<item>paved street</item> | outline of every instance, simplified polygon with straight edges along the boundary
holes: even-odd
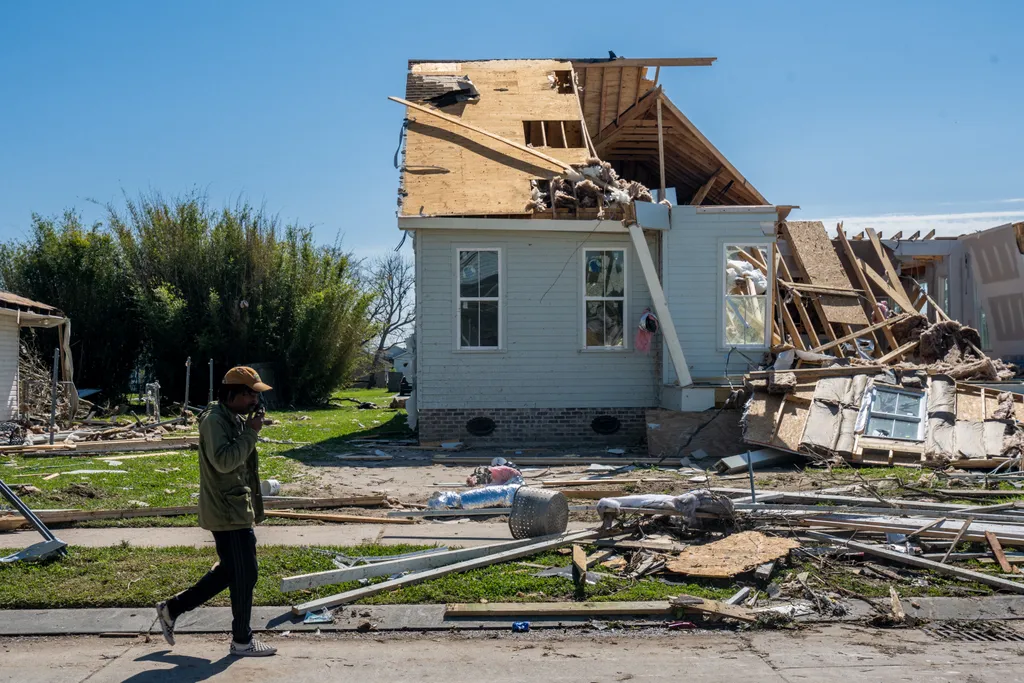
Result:
[[[890,681],[992,683],[1015,680],[1024,660],[1024,643],[943,642],[922,631],[883,631],[831,625],[825,628],[795,632],[725,633],[659,632],[655,636],[625,635],[606,631],[567,635],[555,634],[452,636],[425,635],[330,637],[309,635],[271,638],[281,651],[277,658],[240,660],[226,656],[227,641],[225,636],[182,636],[175,648],[135,638],[98,638],[0,639],[0,682],[97,683],[130,681],[134,683],[286,680],[291,683],[351,680],[366,683],[394,683],[418,681],[473,682],[489,680],[559,683],[642,681],[756,681],[760,683],[873,683]]]

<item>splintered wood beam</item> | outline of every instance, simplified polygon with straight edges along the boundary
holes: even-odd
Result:
[[[813,349],[811,350],[818,353],[855,339],[869,334],[875,331],[894,324],[908,317],[909,313],[903,313],[896,316],[863,328],[850,334]]]
[[[915,232],[908,238],[908,241],[915,241],[920,237],[921,231],[919,230]]]
[[[600,68],[598,69],[629,67],[655,67],[659,69],[663,66],[670,67],[693,67],[710,66],[718,59],[715,57],[700,57],[696,58],[653,58],[649,59],[635,58],[619,58],[602,61],[573,60],[577,63],[588,68]]]
[[[927,233],[922,239],[925,240],[929,240],[934,238],[936,233],[936,229],[933,229]]]
[[[837,229],[838,238],[858,282],[864,293],[866,306],[868,310],[868,319],[874,322],[882,321],[885,317],[880,308],[865,274],[859,267],[856,255],[845,234],[841,225]],[[890,351],[898,350],[898,344],[890,328],[886,327],[882,330]]]
[[[856,241],[860,241],[864,239],[865,235],[864,231],[861,231],[861,232],[852,237],[851,239]]]
[[[775,298],[776,306],[782,319],[783,326],[790,336],[794,347],[799,350],[805,350],[807,348],[778,288],[779,280],[776,276],[775,281],[776,285]],[[767,276],[768,274],[766,266],[762,266],[754,261],[753,257],[741,250],[739,254],[757,267]],[[773,260],[776,266],[776,274],[778,271],[778,264],[781,259],[781,256],[778,251],[777,245],[772,244]]]
[[[435,110],[395,97],[388,97],[389,100],[402,104],[409,108],[432,116],[475,132],[524,152],[558,167],[562,173],[572,170],[570,166],[561,161],[532,148],[520,144],[509,139],[473,125],[439,111]]]
[[[722,173],[724,169],[720,166],[704,183],[696,192],[690,202],[690,205],[701,205],[717,180]]]
[[[900,240],[902,237],[902,231],[903,230],[899,231],[890,238],[888,239],[895,240]]]
[[[639,100],[640,94],[640,89],[642,82],[644,71],[644,67],[640,66],[642,67],[637,67],[637,73],[635,93],[633,106],[636,106]]]
[[[654,65],[656,66],[655,77],[653,83],[655,87],[657,87],[660,76],[660,70],[661,66],[659,65]]]

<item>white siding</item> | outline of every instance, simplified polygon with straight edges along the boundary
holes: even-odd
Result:
[[[724,346],[722,329],[724,261],[723,251],[725,244],[740,244],[774,242],[773,234],[764,235],[762,223],[773,225],[776,220],[774,207],[766,207],[764,211],[750,212],[703,210],[690,206],[673,206],[671,217],[671,228],[664,236],[663,269],[663,283],[671,314],[694,382],[722,379],[726,374],[726,359],[729,349]],[[758,361],[764,349],[745,348],[734,351],[729,361],[729,375],[743,375],[749,363],[740,352]],[[664,360],[665,384],[675,383],[675,371],[667,356]]]
[[[0,314],[0,421],[10,420],[17,416],[18,410],[19,342],[19,328],[16,318],[12,315]]]
[[[658,405],[660,379],[655,371],[656,356],[632,350],[638,317],[650,303],[649,291],[627,234],[480,230],[418,230],[416,236],[417,331],[416,400],[418,408],[489,408],[642,407]],[[460,351],[456,349],[455,255],[457,248],[501,248],[503,280],[502,305],[504,338],[501,351]],[[627,351],[582,351],[582,288],[583,248],[623,247],[628,253],[627,270],[628,285],[625,330]]]

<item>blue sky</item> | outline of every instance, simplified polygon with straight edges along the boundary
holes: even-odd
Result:
[[[385,97],[403,94],[407,59],[606,56],[608,49],[627,57],[717,56],[714,67],[663,69],[665,91],[771,202],[801,204],[794,218],[846,219],[848,226],[874,225],[887,231],[932,226],[946,232],[981,228],[1024,218],[1024,52],[1018,47],[1024,4],[1013,2],[672,2],[649,4],[594,2],[568,6],[469,2],[384,2],[376,3],[227,1],[209,2],[52,2],[0,3],[0,240],[25,236],[32,212],[54,214],[75,207],[90,221],[103,218],[101,204],[151,189],[172,195],[199,188],[216,204],[247,198],[288,220],[312,225],[325,243],[343,232],[345,245],[361,255],[383,252],[401,239],[395,225],[397,174],[392,163],[404,110]]]

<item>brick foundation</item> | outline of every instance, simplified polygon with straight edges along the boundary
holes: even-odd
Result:
[[[505,445],[514,446],[560,444],[606,444],[637,445],[643,443],[646,437],[645,408],[503,408],[499,409],[419,409],[416,414],[420,442],[461,441],[468,445]],[[496,423],[494,433],[484,437],[473,436],[466,431],[466,423],[474,417],[488,417]],[[594,418],[603,415],[615,416],[621,423],[620,429],[613,435],[602,435],[593,431],[591,424]]]

